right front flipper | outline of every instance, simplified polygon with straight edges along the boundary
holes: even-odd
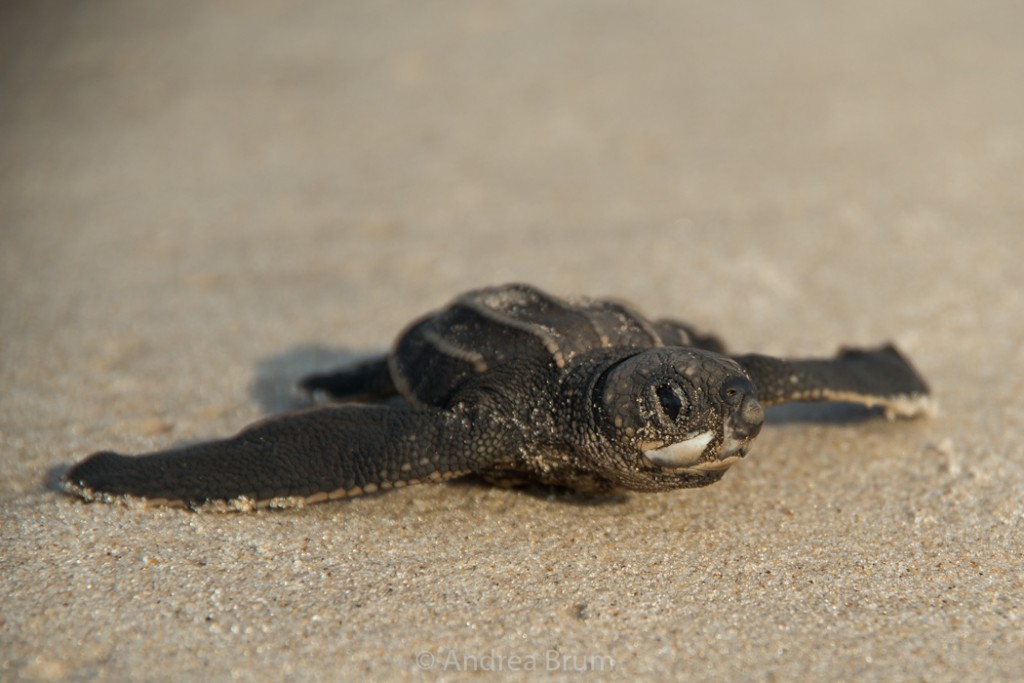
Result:
[[[894,346],[889,345],[874,349],[844,349],[833,359],[779,359],[756,354],[733,357],[744,369],[755,386],[759,402],[765,407],[793,401],[830,401],[858,403],[870,407],[881,407],[888,418],[917,416],[931,414],[935,409],[927,383]]]
[[[73,467],[63,478],[65,489],[88,500],[112,501],[122,496],[144,498],[149,504],[245,510],[255,507],[283,507],[320,502],[428,481],[442,481],[474,471],[481,463],[484,450],[473,436],[475,431],[467,417],[438,410],[409,410],[378,406],[322,407],[258,421],[233,437],[134,457],[108,452],[96,453]]]

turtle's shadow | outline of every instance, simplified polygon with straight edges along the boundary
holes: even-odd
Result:
[[[631,494],[627,492],[609,493],[592,493],[575,491],[564,487],[534,483],[527,483],[505,486],[492,483],[484,477],[474,474],[470,474],[445,482],[444,485],[454,487],[480,487],[500,489],[538,499],[563,504],[584,507],[614,506],[623,504],[629,500]]]
[[[64,493],[65,489],[61,478],[69,471],[70,467],[67,463],[50,466],[46,469],[42,484],[47,491]]]
[[[328,372],[352,365],[371,356],[379,355],[385,352],[371,350],[355,351],[317,345],[301,345],[258,361],[249,390],[250,396],[266,414],[271,415],[316,405],[314,399],[299,388],[298,381],[311,374]]]

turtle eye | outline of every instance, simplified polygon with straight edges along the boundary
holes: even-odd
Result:
[[[685,400],[678,388],[670,384],[662,384],[655,387],[655,392],[661,411],[671,422],[675,422],[683,410],[685,404]]]
[[[740,405],[746,396],[753,394],[753,386],[746,378],[738,377],[734,377],[726,382],[722,387],[721,393],[724,400],[731,405],[736,406]]]

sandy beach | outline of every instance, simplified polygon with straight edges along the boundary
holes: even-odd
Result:
[[[655,1],[291,3],[8,2],[0,12],[0,584],[0,679],[35,681],[581,679],[586,671],[609,680],[1009,681],[1024,671],[1024,398],[1024,235],[1024,8],[1015,2],[707,3]],[[750,454],[713,487],[598,500],[556,490],[496,488],[474,481],[429,485],[293,510],[218,515],[84,503],[62,493],[56,482],[71,464],[96,450],[142,452],[229,434],[262,417],[307,404],[293,387],[299,376],[384,351],[407,322],[471,287],[525,281],[559,294],[619,297],[652,316],[674,316],[718,334],[737,352],[829,357],[842,345],[899,344],[931,384],[941,411],[935,418],[892,422],[850,407],[788,406],[772,411]]]

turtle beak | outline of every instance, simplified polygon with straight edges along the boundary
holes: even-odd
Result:
[[[714,436],[712,432],[708,431],[696,435],[682,441],[673,443],[658,448],[644,449],[644,456],[656,464],[665,467],[688,467],[699,463],[704,454],[706,448]]]

